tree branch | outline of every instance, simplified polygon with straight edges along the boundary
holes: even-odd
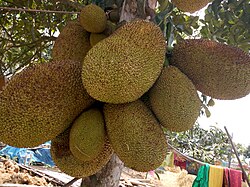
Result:
[[[75,10],[80,10],[85,6],[77,2],[73,2],[68,0],[60,0],[59,2],[66,5],[71,6],[71,7],[77,9]]]
[[[41,12],[50,13],[54,13],[69,14],[78,14],[81,12],[74,12],[64,11],[48,10],[40,10],[36,9],[20,8],[4,7],[0,7],[0,10],[4,10],[15,11],[30,12]]]

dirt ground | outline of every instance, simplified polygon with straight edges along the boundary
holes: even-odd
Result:
[[[23,168],[12,160],[5,159],[0,157],[0,183],[0,187],[2,186],[1,184],[20,184],[42,186],[53,187],[58,186],[62,186],[57,181],[67,183],[74,178],[60,172],[55,168],[45,168],[41,166],[31,167],[30,166],[31,170],[28,170]],[[152,172],[147,173],[141,172],[137,172],[128,168],[124,168],[121,176],[120,183],[120,187],[131,187],[135,186],[140,187],[192,187],[192,184],[196,176],[188,174],[186,170],[182,170],[178,167],[166,167],[162,170],[157,171],[159,179],[156,174]],[[78,181],[71,186],[73,187],[78,187],[81,181]],[[242,186],[247,187],[247,183],[243,183]],[[38,173],[36,173],[32,171],[33,170]],[[42,174],[39,172],[45,172]]]
[[[188,171],[182,170],[178,167],[176,168],[166,168],[165,167],[166,171],[161,170],[161,173],[157,172],[160,179],[160,181],[156,174],[152,172],[147,174],[148,173],[137,172],[128,168],[124,168],[121,178],[120,183],[120,187],[136,186],[161,187],[191,187],[192,183],[196,176],[187,174]],[[11,160],[0,158],[0,187],[2,183],[3,184],[21,184],[41,186],[47,186],[51,187],[56,186],[61,186],[51,181],[50,181],[42,176],[19,167],[18,164]],[[57,169],[45,169],[41,167],[33,167],[34,170],[46,171],[46,173],[50,175],[58,178],[65,183],[66,182],[72,180],[72,177],[60,174]],[[77,185],[73,186],[79,186],[79,180]]]
[[[178,167],[171,168],[169,167],[165,167],[165,169],[166,171],[158,173],[160,180],[158,178],[156,174],[152,173],[148,173],[147,178],[148,179],[150,179],[150,184],[152,184],[156,187],[192,187],[192,184],[196,176],[188,174],[186,170],[182,170]],[[134,178],[145,178],[146,174],[147,173],[142,173],[131,170],[127,168],[123,169],[122,178],[126,177],[129,178],[129,177],[133,179]]]

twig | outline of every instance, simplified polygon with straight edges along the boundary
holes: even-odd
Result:
[[[81,12],[74,12],[64,11],[48,10],[42,10],[34,9],[20,8],[4,7],[0,7],[0,9],[5,10],[15,11],[30,12],[41,12],[50,13],[54,13],[69,14],[78,14]]]
[[[78,180],[81,178],[74,178],[66,184],[61,187],[69,187]]]
[[[249,187],[250,187],[250,182],[246,173],[239,158],[238,152],[237,149],[236,149],[234,144],[228,131],[225,125],[224,128],[227,134],[230,141],[232,147],[234,151],[234,155],[235,154],[241,169],[244,176],[246,180]]]

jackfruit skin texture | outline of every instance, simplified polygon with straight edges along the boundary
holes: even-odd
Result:
[[[98,155],[103,149],[105,142],[105,137],[104,118],[101,111],[96,108],[92,108],[88,110],[83,112],[74,122],[71,128],[70,135],[70,139],[69,143],[70,149],[73,155],[77,158],[82,161],[89,161],[93,159],[98,156]]]
[[[89,5],[88,5],[83,8],[82,9],[80,15],[80,23],[83,28],[89,32],[94,33],[100,33],[104,31],[106,27],[107,19],[106,15],[103,9],[96,5],[92,4],[91,4]]]
[[[152,23],[144,20],[138,20],[126,24],[115,31],[112,35],[96,44],[87,54],[83,62],[83,66],[82,77],[84,86],[89,94],[97,100],[104,102],[117,104],[135,101],[143,95],[154,83],[159,75],[164,63],[165,55],[165,40],[159,27]]]
[[[69,61],[57,61],[54,62],[39,64],[29,67],[17,74],[11,79],[0,94],[0,133],[1,141],[9,145],[17,147],[34,147],[52,139],[67,128],[82,111],[90,106],[95,101],[87,93],[85,89],[83,88],[81,80],[81,66],[79,62]]]
[[[52,57],[54,61],[69,60],[77,61],[82,62],[88,51],[91,47],[89,38],[90,34],[85,30],[82,27],[78,21],[72,21],[68,23],[67,24],[63,29],[56,40],[52,50]]]
[[[151,112],[142,101],[138,100],[130,103],[116,105],[114,104],[104,104],[104,113],[107,131],[110,142],[115,152],[118,156],[124,163],[126,166],[138,171],[146,172],[155,169],[161,165],[164,160],[166,156],[167,151],[167,147],[166,138],[161,127]]]
[[[4,75],[0,75],[0,93],[2,91],[4,86],[5,86],[5,79]]]
[[[104,34],[100,33],[101,34],[91,33],[90,36],[90,41],[91,47],[92,47],[102,40],[108,37]]]
[[[62,133],[56,137],[56,138],[51,141],[51,155],[53,160],[60,170],[71,176],[75,177],[80,178],[86,177],[94,174],[101,170],[103,166],[105,166],[110,159],[113,153],[113,150],[110,145],[107,136],[105,139],[105,144],[102,151],[101,152],[96,158],[90,161],[86,161],[84,162],[79,160],[75,157],[73,155],[70,150],[69,145],[69,139],[70,129],[68,129]]]
[[[250,56],[241,49],[217,42],[204,39],[190,39],[177,43],[173,50],[173,55],[170,63],[178,68],[189,77],[199,91],[206,95],[216,99],[228,100],[232,100],[240,98],[245,96],[250,93]]]
[[[151,89],[149,94],[150,100],[150,104],[154,113],[161,124],[164,127],[168,130],[175,132],[179,132],[188,130],[193,127],[194,124],[199,115],[201,107],[201,102],[199,98],[195,87],[185,74],[184,74],[177,68],[173,66],[164,67],[162,73],[157,81]]]
[[[193,13],[201,9],[207,5],[210,1],[211,0],[186,0],[188,1],[180,0],[172,0],[172,3],[179,9],[184,12],[188,12]]]

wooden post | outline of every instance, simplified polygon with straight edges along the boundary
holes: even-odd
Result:
[[[234,144],[228,131],[225,125],[224,128],[227,134],[233,149],[239,164],[243,174],[246,180],[249,187],[250,187],[250,183],[245,171],[239,158],[239,156]]]

